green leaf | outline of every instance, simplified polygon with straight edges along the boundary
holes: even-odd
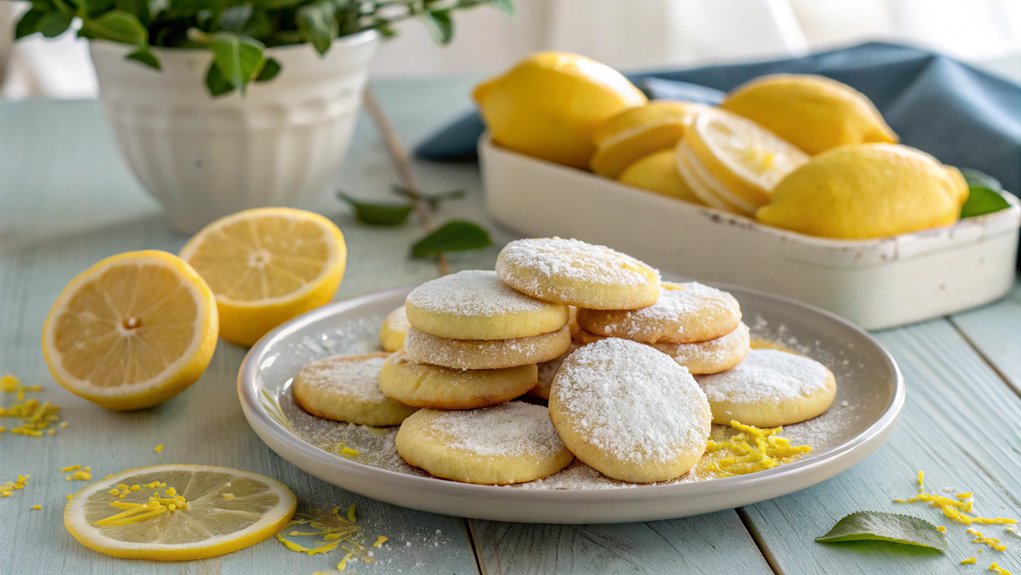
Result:
[[[445,252],[478,250],[491,245],[492,241],[487,230],[472,222],[463,220],[451,220],[419,240],[412,247],[412,256],[418,258],[430,257]]]
[[[258,73],[262,67],[264,58],[264,45],[260,42],[251,38],[227,32],[218,32],[212,36],[211,48],[213,52],[213,60],[215,65],[230,84],[244,93],[247,85]],[[209,78],[207,73],[207,87]]]
[[[23,14],[16,24],[15,33],[15,40],[34,34],[41,31],[41,22],[46,13],[33,8]]]
[[[147,44],[148,31],[134,15],[121,10],[115,10],[102,15],[97,18],[84,20],[79,36],[92,39],[101,39],[126,44],[142,46]]]
[[[852,513],[839,520],[827,534],[816,538],[817,542],[826,543],[852,541],[882,541],[906,545],[917,546],[943,551],[948,548],[945,534],[938,531],[934,524],[919,518],[886,512],[864,511]]]
[[[126,57],[126,59],[133,60],[157,70],[161,70],[161,65],[159,60],[148,47],[144,47],[129,53]]]
[[[257,82],[267,82],[275,78],[280,72],[282,68],[281,64],[275,58],[268,58],[255,80]]]
[[[515,8],[511,0],[491,0],[491,3],[494,7],[508,16],[515,16],[516,12]]]
[[[426,203],[430,210],[435,211],[443,202],[463,198],[466,194],[466,190],[453,190],[428,194],[421,192],[417,192],[411,189],[395,184],[390,187],[394,193],[400,196],[408,198],[415,201],[422,201]]]
[[[964,177],[969,187],[974,187],[987,188],[995,191],[999,191],[1003,190],[1002,184],[997,180],[991,176],[980,171],[972,169],[962,168],[960,171]]]
[[[234,85],[225,77],[217,66],[211,63],[208,68],[205,78],[205,83],[208,91],[214,98],[231,92],[235,89]]]
[[[961,218],[966,218],[979,216],[999,211],[1010,207],[1010,203],[998,191],[985,187],[971,187],[969,190],[969,195],[961,210]]]
[[[356,199],[343,192],[339,192],[338,197],[347,203],[353,208],[355,217],[362,222],[374,225],[391,226],[402,224],[414,209],[414,204],[400,204],[368,202]]]
[[[233,6],[226,9],[219,15],[217,23],[220,30],[225,31],[240,33],[244,32],[253,14],[253,10],[251,5],[242,5],[238,6]]]
[[[423,20],[430,35],[436,43],[443,45],[449,44],[453,36],[453,24],[449,10],[436,10],[434,11],[426,11],[422,13]]]
[[[301,6],[295,14],[295,18],[299,32],[306,41],[311,42],[320,55],[325,54],[329,49],[333,40],[339,33],[332,2],[324,0]]]
[[[38,30],[47,38],[54,38],[64,33],[70,26],[73,20],[73,15],[59,11],[46,13],[38,23]]]

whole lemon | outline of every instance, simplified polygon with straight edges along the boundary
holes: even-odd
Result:
[[[863,239],[883,237],[953,224],[959,217],[961,207],[968,194],[968,186],[960,172],[955,168],[944,165],[930,155],[906,146],[886,144],[860,144],[840,147],[819,155],[787,175],[774,187],[771,203],[758,209],[757,218],[764,223],[815,236],[848,239]]]
[[[478,85],[473,94],[493,140],[503,147],[539,158],[587,170],[594,149],[593,130],[604,120],[627,108],[647,104],[646,96],[621,74],[606,65],[576,54],[557,52],[541,52],[529,56],[504,74]]]
[[[701,205],[703,203],[694,193],[678,172],[675,152],[672,148],[652,153],[643,157],[626,168],[620,176],[619,181],[624,184],[656,193],[662,195]]]
[[[812,75],[779,74],[760,77],[736,88],[721,104],[723,108],[752,120],[810,154],[816,154],[841,145],[867,143],[896,143],[899,139],[866,96],[847,85],[825,77]]]

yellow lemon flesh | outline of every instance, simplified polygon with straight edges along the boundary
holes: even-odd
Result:
[[[706,108],[693,102],[665,101],[652,101],[644,106],[626,109],[602,123],[594,132],[594,142],[598,146],[590,164],[592,171],[605,177],[613,179],[619,178],[626,168],[641,158],[658,151],[673,148],[683,135],[685,127],[697,112]]]
[[[699,112],[687,129],[677,148],[678,170],[687,183],[705,203],[718,208],[753,216],[758,208],[768,202],[773,188],[786,174],[806,162],[810,158],[797,147],[751,121],[735,114],[716,109]]]
[[[215,350],[218,326],[217,311],[213,294],[201,277],[184,261],[172,254],[159,251],[126,252],[103,259],[72,279],[55,301],[43,326],[42,347],[45,360],[54,378],[69,391],[104,407],[121,410],[138,409],[160,404],[197,381],[208,365]]]
[[[593,132],[601,122],[627,108],[647,104],[647,97],[622,75],[608,66],[579,55],[560,52],[541,52],[524,59],[503,75],[484,82],[475,88],[473,95],[493,140],[503,147],[531,156],[586,170],[594,150]]]
[[[251,472],[203,465],[159,465],[125,471],[89,485],[69,499],[64,509],[64,526],[75,539],[88,548],[114,557],[163,561],[182,561],[214,557],[252,546],[275,534],[289,522],[296,510],[296,499],[291,490],[278,481]]]
[[[820,76],[783,74],[760,77],[737,88],[722,102],[721,107],[754,121],[810,154],[817,154],[840,145],[865,143],[896,143],[899,139],[866,96],[843,83]]]
[[[967,184],[958,170],[945,166],[929,155],[910,147],[888,144],[862,144],[841,147],[824,153],[788,175],[776,186],[771,203],[758,211],[757,218],[764,223],[811,235],[847,239],[862,239],[883,237],[953,224],[959,217],[961,206],[968,194]]]
[[[671,148],[650,154],[633,163],[621,174],[619,181],[624,184],[639,188],[659,194],[697,204],[703,204],[680,176],[677,169],[674,150]]]
[[[180,253],[207,282],[215,295],[220,319],[220,334],[223,339],[242,345],[252,345],[267,332],[281,323],[329,302],[341,283],[346,263],[346,245],[341,231],[329,220],[319,214],[288,208],[260,208],[239,212],[211,223],[192,238]]]

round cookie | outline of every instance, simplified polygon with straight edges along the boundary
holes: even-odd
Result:
[[[425,282],[410,292],[405,303],[408,320],[418,330],[438,337],[466,340],[501,340],[535,336],[557,331],[568,323],[568,309],[564,305],[537,300],[513,289],[499,279],[495,271],[466,270]]]
[[[379,339],[381,347],[388,352],[394,352],[404,347],[404,341],[406,337],[407,331],[410,326],[406,315],[404,305],[388,313],[380,327]]]
[[[443,411],[424,409],[405,420],[395,437],[397,452],[408,464],[421,468],[435,476],[467,483],[499,485],[527,482],[547,477],[568,466],[574,459],[555,432],[544,407],[520,402],[511,402],[499,406],[469,411]]]
[[[584,346],[568,356],[555,377],[549,400],[550,419],[563,441],[578,459],[611,478],[634,483],[645,483],[670,480],[684,474],[696,464],[704,452],[710,431],[711,413],[706,397],[688,371],[668,356],[646,345],[616,338],[608,338]]]
[[[516,240],[509,243],[501,250],[496,262],[496,271],[501,280],[520,292],[542,300],[573,305],[583,308],[614,310],[642,308],[654,304],[660,294],[660,275],[657,270],[632,257],[603,246],[590,244],[577,240],[554,237]]]
[[[566,352],[571,342],[569,327],[564,326],[557,331],[537,336],[504,340],[456,340],[437,337],[423,332],[413,327],[409,329],[405,344],[405,350],[409,358],[417,362],[464,370],[496,369],[541,363],[555,358]]]
[[[742,323],[735,330],[728,334],[718,338],[702,342],[673,344],[667,343],[649,345],[670,356],[677,362],[687,368],[692,375],[703,375],[719,373],[731,369],[740,363],[748,354],[750,350],[750,332],[748,326]]]
[[[360,355],[332,356],[304,366],[295,377],[292,386],[292,392],[296,403],[306,411],[316,416],[332,420],[372,426],[396,426],[418,409],[387,398],[380,390],[378,380],[380,372],[388,355],[384,352]]]
[[[732,420],[760,427],[773,427],[792,424],[813,418],[825,412],[834,401],[836,390],[835,378],[832,372],[822,364],[810,358],[781,351],[765,349],[753,349],[741,363],[731,370],[718,374],[698,377],[698,381],[707,395],[713,414],[713,423],[728,424]]]
[[[526,393],[535,386],[537,379],[537,368],[534,364],[501,369],[481,370],[456,370],[433,365],[415,362],[409,359],[404,351],[398,351],[385,360],[379,375],[379,386],[382,393],[388,398],[410,406],[449,410],[471,409],[495,405],[507,402]]]
[[[554,377],[560,368],[563,362],[570,353],[577,349],[577,345],[573,341],[567,352],[559,357],[549,361],[538,364],[537,369],[538,381],[529,393],[544,400],[548,400]]]
[[[581,328],[593,334],[628,339],[644,343],[690,343],[711,340],[727,335],[737,328],[742,316],[739,303],[732,295],[724,291],[695,282],[682,283],[662,282],[662,293],[652,306],[630,311],[612,311],[585,309],[578,309],[578,322]]]

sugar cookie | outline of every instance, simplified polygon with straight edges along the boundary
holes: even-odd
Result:
[[[386,397],[410,406],[452,410],[480,408],[507,402],[526,393],[535,386],[537,379],[537,368],[534,364],[500,369],[474,370],[458,370],[411,361],[403,350],[395,353],[385,360],[379,375],[379,388]]]
[[[418,409],[390,400],[379,390],[378,377],[388,353],[373,353],[361,355],[333,356],[317,361],[302,368],[294,379],[292,390],[295,402],[306,411],[316,416],[332,420],[372,426],[391,426],[399,424]]]
[[[669,480],[684,474],[696,464],[705,450],[710,430],[711,413],[706,397],[687,370],[666,355],[646,345],[616,338],[608,338],[584,346],[568,356],[555,377],[549,400],[550,417],[561,438],[578,459],[609,477],[628,482],[645,483]]]
[[[644,343],[688,343],[705,341],[718,338],[731,333],[739,324],[742,316],[739,303],[732,295],[724,291],[695,282],[680,283],[663,282],[661,295],[653,305],[641,309],[628,311],[615,311],[578,309],[578,322],[581,328],[593,334],[628,339]]]
[[[813,359],[781,351],[754,349],[737,367],[722,373],[699,377],[698,382],[705,391],[712,409],[714,423],[726,424],[733,420],[761,427],[771,427],[793,424],[813,418],[825,412],[834,401],[836,390],[835,377],[829,369]]]
[[[554,332],[537,336],[504,340],[456,340],[437,337],[411,327],[404,345],[409,358],[420,363],[426,363],[456,369],[497,369],[545,362],[560,356],[569,348],[571,341],[569,328],[565,326]]]
[[[674,344],[668,343],[649,345],[670,356],[680,364],[688,368],[689,372],[694,375],[702,375],[719,373],[731,369],[737,365],[746,357],[750,350],[750,337],[749,328],[742,323],[730,333],[721,337],[703,342]]]
[[[569,304],[591,309],[636,309],[654,304],[660,292],[660,275],[657,270],[632,257],[603,246],[588,244],[577,239],[549,238],[523,239],[510,242],[501,250],[496,263],[496,271],[500,278],[514,289],[542,300]]]
[[[557,331],[568,323],[568,309],[564,305],[537,300],[513,289],[499,279],[495,271],[466,270],[438,278],[421,284],[408,295],[405,306],[409,323],[418,330],[438,337],[466,340],[500,340],[535,336]]]
[[[409,464],[421,468],[435,476],[468,483],[501,485],[526,482],[547,477],[563,469],[573,461],[573,457],[561,441],[550,422],[546,407],[520,402],[511,402],[500,406],[468,411],[443,411],[424,409],[405,420],[396,436],[397,453]]]
[[[408,328],[410,327],[405,311],[404,305],[388,313],[380,327],[379,339],[381,347],[388,352],[393,352],[403,348]]]
[[[549,400],[549,395],[553,380],[566,357],[576,349],[577,345],[573,342],[567,352],[559,357],[549,361],[538,364],[537,368],[538,382],[530,392],[530,394],[545,400]]]

